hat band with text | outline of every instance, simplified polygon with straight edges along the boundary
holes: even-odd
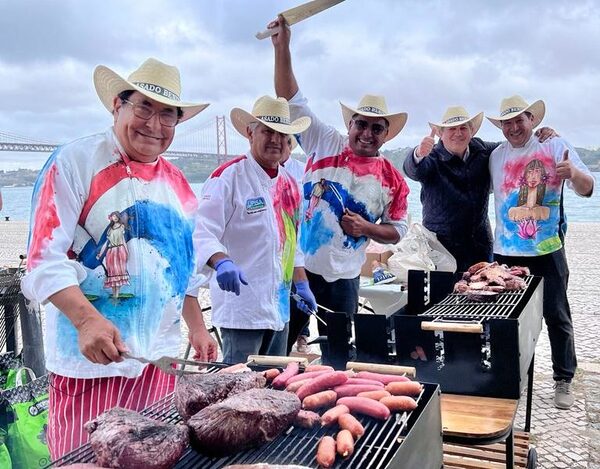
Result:
[[[512,107],[508,108],[501,113],[501,116],[504,116],[508,114],[523,111],[521,110],[526,109],[523,107]]]
[[[446,121],[443,121],[443,124],[449,124],[457,122],[460,122],[468,120],[468,117],[461,116],[458,116],[447,119]]]
[[[358,111],[374,113],[375,114],[379,114],[381,115],[386,114],[380,109],[375,107],[369,106],[362,106],[357,109]]]
[[[180,96],[168,89],[156,84],[141,82],[132,82],[137,86],[145,90],[172,100],[180,101]]]
[[[290,120],[288,117],[274,116],[255,116],[259,119],[265,122],[280,124],[290,125]]]

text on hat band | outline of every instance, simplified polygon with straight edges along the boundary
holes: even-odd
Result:
[[[359,111],[366,112],[370,112],[376,114],[385,114],[383,111],[378,108],[370,106],[363,106],[356,109]]]
[[[460,122],[468,120],[468,118],[463,116],[456,116],[443,121],[443,124],[450,124],[456,122]]]
[[[265,122],[282,124],[289,125],[290,125],[290,120],[288,117],[272,116],[255,116],[259,119]]]
[[[168,89],[156,84],[141,82],[132,82],[137,86],[145,90],[153,93],[176,101],[180,101],[180,97],[175,93]]]
[[[504,116],[510,113],[518,112],[523,110],[525,108],[523,107],[510,107],[503,111],[502,110],[501,116]]]

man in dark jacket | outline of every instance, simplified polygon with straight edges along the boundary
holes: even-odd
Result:
[[[426,228],[435,233],[440,241],[456,259],[458,271],[465,271],[471,265],[477,262],[490,260],[492,256],[492,233],[488,216],[488,204],[490,189],[490,177],[488,167],[489,156],[498,144],[485,142],[478,138],[474,138],[482,123],[483,112],[471,117],[463,107],[453,106],[448,108],[441,122],[437,124],[429,123],[432,130],[430,135],[424,138],[420,145],[405,158],[403,169],[408,177],[421,183],[420,199],[422,204],[423,224]],[[435,135],[440,136],[440,140],[436,145],[434,141]]]

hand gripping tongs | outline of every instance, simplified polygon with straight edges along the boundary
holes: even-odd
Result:
[[[324,325],[327,326],[327,324],[323,319],[318,316],[317,311],[314,310],[308,307],[308,305],[306,302],[301,296],[294,292],[293,293],[292,291],[291,296],[296,302],[302,302],[307,307],[306,312],[307,310],[308,314],[312,315],[320,322]],[[329,309],[317,304],[318,307],[324,310],[329,312],[333,312],[333,311]]]
[[[144,364],[152,364],[167,374],[179,376],[183,374],[195,374],[206,373],[206,367],[214,365],[211,363],[188,360],[166,356],[163,356],[155,360],[151,360],[141,357],[134,356],[127,352],[122,352],[121,357],[128,359],[132,359]],[[191,366],[201,368],[201,370],[184,369],[185,366]],[[182,365],[181,369],[176,368],[178,365]]]

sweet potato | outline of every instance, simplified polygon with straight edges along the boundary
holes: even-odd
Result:
[[[273,380],[272,385],[275,389],[285,389],[287,382],[287,380],[299,373],[299,366],[298,362],[292,362],[287,365],[285,370],[278,376]]]
[[[337,422],[339,417],[344,414],[346,414],[350,412],[349,408],[345,405],[336,405],[336,406],[326,411],[321,417],[321,426],[328,426],[332,424]]]
[[[351,432],[355,440],[359,438],[363,435],[365,431],[363,426],[352,414],[348,413],[344,413],[339,416],[337,422],[340,428],[347,430]]]
[[[318,409],[324,407],[330,407],[334,405],[337,399],[337,393],[332,390],[327,390],[305,397],[302,402],[302,408],[309,410],[313,410]]]
[[[318,446],[316,459],[318,464],[325,468],[329,468],[334,464],[336,455],[336,443],[332,436],[323,436]]]
[[[378,401],[362,397],[351,396],[353,397],[345,397],[337,400],[337,405],[344,405],[348,407],[351,413],[357,413],[366,415],[377,419],[384,420],[390,417],[390,410],[385,405]]]
[[[407,382],[392,382],[386,385],[385,389],[393,395],[397,396],[401,395],[406,396],[418,396],[421,392],[422,386],[419,382],[415,381],[409,381]]]
[[[344,384],[348,378],[344,372],[340,371],[335,371],[320,375],[314,378],[309,382],[300,387],[296,393],[296,394],[301,401],[307,396],[322,391]]]
[[[354,441],[352,433],[348,430],[342,429],[344,430],[339,431],[336,437],[336,450],[338,454],[345,458],[351,456],[354,450]]]

